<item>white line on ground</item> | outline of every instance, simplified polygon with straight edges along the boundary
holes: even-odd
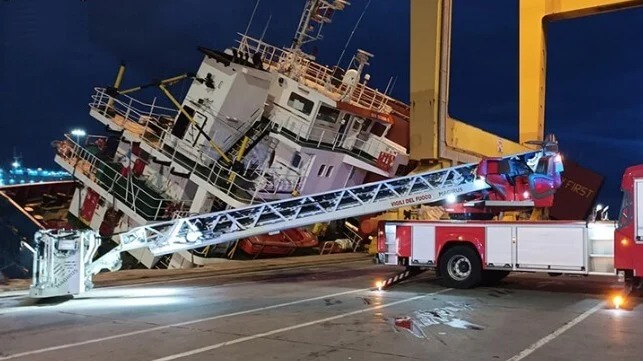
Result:
[[[166,329],[185,326],[198,323],[231,317],[294,305],[334,297],[364,292],[370,290],[370,288],[365,288],[320,296],[311,298],[304,299],[257,308],[231,313],[219,315],[177,323],[149,328],[110,336],[66,344],[28,351],[6,356],[0,356],[0,360],[7,360],[64,349],[116,339],[153,332]]]
[[[523,359],[538,349],[556,338],[602,308],[604,306],[604,302],[600,302],[600,303],[591,308],[556,330],[553,332],[542,338],[519,353],[515,355],[506,361],[518,361]]]
[[[363,313],[388,307],[417,300],[433,295],[444,293],[453,289],[444,289],[439,291],[434,292],[384,304],[337,315],[291,326],[277,329],[262,333],[255,334],[216,344],[176,354],[156,359],[152,361],[169,361],[205,352],[222,347],[240,343],[289,331],[310,326],[343,318]]]

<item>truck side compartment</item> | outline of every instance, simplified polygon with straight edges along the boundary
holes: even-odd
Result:
[[[380,230],[378,239],[379,261],[384,264],[435,269],[448,287],[465,288],[473,287],[484,281],[494,281],[502,278],[512,271],[578,274],[614,274],[612,239],[615,227],[614,222],[599,222],[588,224],[581,222],[502,222],[495,221],[471,222],[436,221],[429,222],[415,221],[405,222],[385,221],[380,223]]]

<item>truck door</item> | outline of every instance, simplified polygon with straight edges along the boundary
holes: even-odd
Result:
[[[635,238],[637,242],[643,242],[643,180],[635,180],[635,192],[634,196],[635,201],[634,205],[635,223]]]

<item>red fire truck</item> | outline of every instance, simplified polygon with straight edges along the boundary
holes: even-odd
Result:
[[[378,262],[387,265],[406,266],[406,271],[376,285],[380,288],[386,287],[427,269],[435,269],[444,286],[454,288],[470,288],[499,281],[512,272],[540,272],[554,274],[618,276],[618,280],[625,285],[623,293],[613,298],[614,306],[618,308],[633,288],[640,288],[643,272],[643,164],[627,168],[622,179],[621,188],[623,195],[622,204],[617,221],[517,221],[513,222],[491,221],[381,221],[378,227]],[[543,189],[543,197],[550,197],[551,193]],[[483,172],[488,171],[481,166]]]

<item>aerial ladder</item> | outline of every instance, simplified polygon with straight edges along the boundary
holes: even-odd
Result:
[[[401,207],[437,203],[489,190],[491,185],[477,174],[478,162],[326,192],[200,215],[136,227],[119,235],[119,244],[101,257],[94,259],[101,242],[99,234],[92,230],[45,230],[37,232],[35,236],[33,278],[29,296],[40,298],[81,294],[93,288],[92,276],[104,270],[115,271],[121,269],[121,252],[147,248],[157,257],[173,253],[303,226],[364,215]],[[499,158],[498,160],[509,159],[527,164],[535,171],[539,159],[552,154],[544,145],[542,149]]]

